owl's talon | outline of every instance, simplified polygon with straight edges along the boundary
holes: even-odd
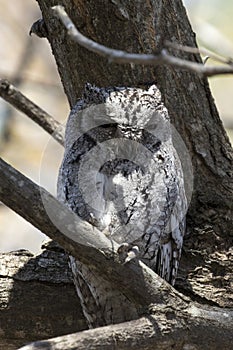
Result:
[[[122,243],[124,244],[121,244],[117,251],[119,255],[120,261],[124,264],[125,264],[129,262],[134,259],[138,258],[139,254],[139,250],[138,246],[133,246],[127,243]]]
[[[120,255],[128,252],[131,246],[129,245],[131,244],[126,243],[122,243],[117,250],[118,254]]]
[[[127,263],[134,259],[137,259],[139,256],[139,250],[138,246],[134,246],[128,251],[127,256],[124,263]]]

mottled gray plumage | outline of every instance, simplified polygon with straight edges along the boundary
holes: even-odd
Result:
[[[60,200],[64,202],[83,219],[88,221],[106,233],[110,238],[119,243],[127,243],[131,246],[139,246],[139,258],[169,283],[174,284],[177,273],[185,229],[186,199],[185,195],[182,170],[179,159],[173,146],[168,112],[161,100],[160,90],[154,85],[147,90],[136,88],[98,88],[87,84],[82,98],[71,112],[67,123],[65,151],[63,162],[61,166],[58,184],[58,195]],[[106,290],[110,291],[111,287],[98,276],[94,276],[90,269],[71,258],[71,263],[75,278],[75,284],[90,326],[100,325],[119,322],[120,318],[111,303],[111,298],[104,296]],[[124,296],[112,290],[109,295],[125,303]],[[132,309],[128,319],[136,317],[136,311]]]

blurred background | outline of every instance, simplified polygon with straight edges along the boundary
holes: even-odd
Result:
[[[40,11],[35,1],[28,0],[9,2],[0,0],[0,63],[0,78],[6,78],[16,85],[25,95],[61,122],[65,122],[69,111],[67,102],[57,73],[56,66],[47,41],[28,34],[32,23],[40,17]],[[56,180],[59,166],[62,156],[62,148],[54,141],[38,126],[27,117],[6,103],[0,97],[0,157],[37,183],[44,187],[52,193],[56,194]],[[233,31],[232,20],[233,2],[229,0],[184,0],[192,26],[197,35],[199,45],[214,51],[226,57],[233,57]],[[41,242],[47,238],[23,219],[12,211],[0,203],[0,252],[4,252],[24,248],[36,253],[40,251]],[[233,138],[233,76],[221,77],[210,78],[211,88],[221,117],[229,135]]]

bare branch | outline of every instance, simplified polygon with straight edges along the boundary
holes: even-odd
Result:
[[[27,115],[29,117],[46,131],[53,136],[55,140],[57,140],[62,146],[64,143],[64,126],[47,113],[21,93],[20,91],[6,80],[4,79],[0,79],[0,96],[9,103],[20,111]]]
[[[130,63],[146,65],[166,65],[181,69],[188,70],[197,74],[205,76],[211,76],[223,74],[233,74],[233,65],[232,63],[227,66],[204,66],[203,64],[189,61],[181,59],[171,55],[164,48],[159,54],[142,54],[128,53],[124,51],[112,49],[105,46],[97,43],[81,34],[77,29],[74,24],[71,20],[62,6],[59,5],[52,8],[54,12],[60,19],[66,28],[70,37],[80,45],[85,48],[101,56],[106,57],[109,61],[122,64],[126,63]]]
[[[165,41],[165,46],[169,48],[172,48],[176,50],[179,50],[184,52],[198,54],[202,54],[208,56],[208,57],[224,64],[231,65],[233,64],[233,59],[231,58],[226,58],[209,50],[204,48],[192,47],[178,44],[178,43],[167,41]]]
[[[38,341],[21,348],[21,350],[40,350],[44,349],[55,350],[69,349],[76,350],[83,350],[89,348],[93,350],[107,349],[105,350],[118,349],[125,350],[130,348],[151,350],[170,349],[182,350],[186,349],[205,350],[211,349],[216,350],[220,348],[226,350],[231,348],[232,342],[232,330],[231,323],[233,319],[231,310],[224,314],[223,310],[218,309],[210,311],[203,308],[194,306],[181,311],[170,308],[169,306],[165,309],[159,306],[155,309],[152,315],[128,322],[94,329],[42,341]],[[224,338],[222,335],[224,329]]]
[[[132,262],[124,266],[116,261],[117,257],[113,250],[117,250],[117,244],[113,248],[113,243],[101,232],[96,228],[81,219],[74,213],[45,190],[37,185],[1,159],[0,160],[0,200],[6,205],[43,232],[49,237],[59,243],[65,250],[85,264],[92,267],[92,270],[108,279],[116,289],[120,287],[132,302],[143,307],[147,306],[156,301],[161,303],[161,290],[166,290],[165,294],[169,300],[172,300],[172,295],[180,294],[140,261],[139,265]]]

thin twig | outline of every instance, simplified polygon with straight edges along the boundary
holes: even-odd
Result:
[[[233,64],[233,59],[229,57],[229,58],[224,57],[209,50],[205,48],[192,47],[173,42],[168,41],[164,41],[166,42],[164,43],[166,47],[176,49],[174,50],[179,50],[184,52],[197,54],[201,54],[205,55],[214,60],[218,62],[220,62],[224,64],[231,65]]]
[[[67,30],[69,36],[80,45],[93,52],[107,58],[110,62],[121,63],[130,63],[148,65],[166,65],[181,69],[188,70],[197,74],[205,76],[210,76],[224,74],[233,74],[233,66],[231,63],[227,66],[205,66],[201,63],[192,62],[190,61],[181,59],[171,55],[164,48],[160,53],[156,54],[142,54],[128,53],[124,51],[112,49],[105,46],[97,43],[89,39],[80,33],[77,29],[74,24],[71,20],[62,6],[58,5],[51,8],[54,12],[60,19]]]
[[[30,100],[25,96],[15,87],[6,80],[4,79],[0,79],[0,96],[9,103],[20,111],[24,113],[51,135],[52,135],[54,139],[58,141],[62,145],[64,145],[64,126],[56,120],[46,112]]]

